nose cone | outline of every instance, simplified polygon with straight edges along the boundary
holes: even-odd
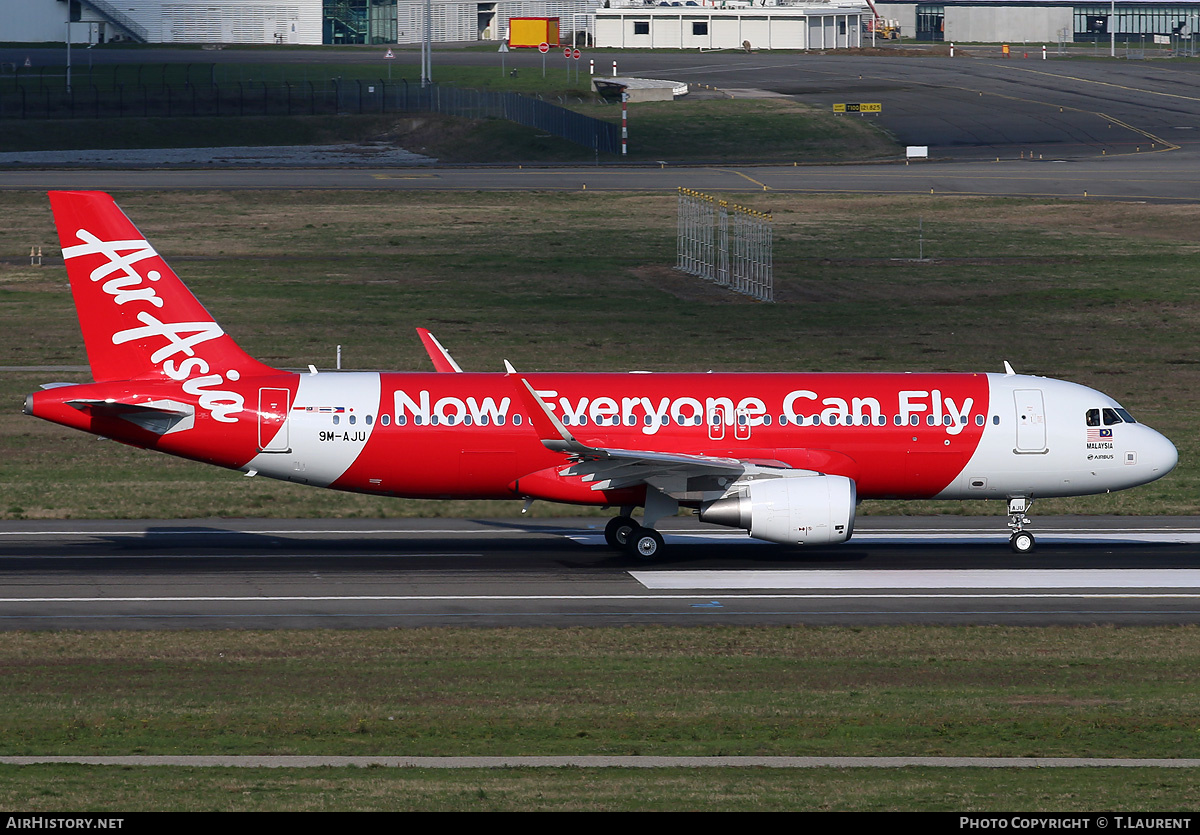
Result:
[[[1144,445],[1145,450],[1146,462],[1150,469],[1152,480],[1162,477],[1174,469],[1178,462],[1178,452],[1174,444],[1164,436],[1153,430],[1148,430],[1148,437]]]

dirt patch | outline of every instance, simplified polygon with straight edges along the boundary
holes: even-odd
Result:
[[[1085,699],[1062,695],[1026,695],[1008,698],[1004,700],[1006,704],[1014,706],[1051,706],[1074,707],[1114,705],[1122,702],[1109,699]]]
[[[720,286],[711,281],[690,275],[670,267],[660,266],[642,266],[629,271],[639,280],[657,289],[683,300],[740,304],[759,304],[755,300]]]
[[[434,114],[397,117],[392,125],[375,137],[376,141],[383,142],[412,152],[435,157],[444,162],[504,162],[537,160],[543,162],[583,160],[591,156],[589,150],[539,130],[499,119],[471,119]]]

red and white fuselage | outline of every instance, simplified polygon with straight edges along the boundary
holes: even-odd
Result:
[[[1101,493],[1146,483],[1169,473],[1178,458],[1173,445],[1100,392],[1070,382],[1008,373],[770,373],[459,373],[447,354],[438,373],[284,373],[249,358],[218,326],[106,194],[83,192],[51,195],[95,383],[47,388],[26,398],[27,414],[132,444],[253,474],[335,489],[414,498],[531,498],[573,503],[647,508],[647,527],[679,505],[708,509],[716,522],[737,524],[775,541],[838,541],[850,537],[855,499],[1026,499]],[[832,502],[835,531],[806,538],[804,517],[826,526]]]

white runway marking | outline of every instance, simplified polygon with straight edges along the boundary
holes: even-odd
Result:
[[[848,570],[811,569],[807,570],[731,570],[635,571],[630,574],[646,588],[652,590],[775,589],[831,590],[904,589],[1144,589],[1200,589],[1200,569],[1026,569]]]

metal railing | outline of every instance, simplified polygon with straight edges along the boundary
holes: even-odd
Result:
[[[771,216],[691,189],[679,188],[678,194],[677,270],[714,282],[720,286],[765,302],[774,302],[773,271],[773,232]]]
[[[123,28],[136,40],[143,43],[147,42],[149,38],[149,32],[140,24],[119,10],[111,3],[101,0],[80,0],[85,4],[112,22]]]

